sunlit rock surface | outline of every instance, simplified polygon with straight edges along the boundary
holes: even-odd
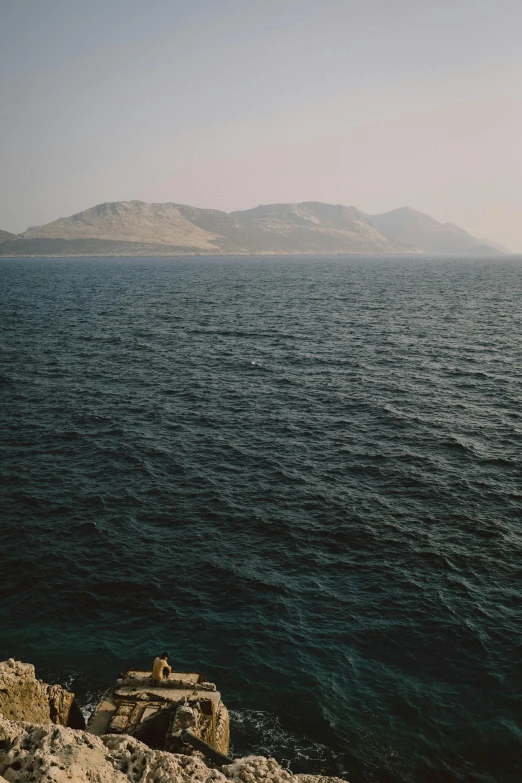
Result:
[[[226,756],[229,750],[229,715],[215,684],[206,682],[202,674],[191,672],[171,672],[167,678],[158,682],[153,680],[150,671],[130,669],[116,683],[115,687],[107,690],[89,719],[88,729],[93,735],[123,734],[132,736],[154,749],[190,755],[201,755],[199,751],[189,748],[181,739],[182,730],[188,729],[205,742]]]
[[[306,775],[292,775],[280,767],[275,760],[257,756],[242,758],[220,770],[209,768],[200,758],[151,749],[136,739],[123,735],[107,735],[97,737],[85,731],[75,730],[60,726],[31,724],[26,722],[13,722],[0,718],[0,775],[9,783],[85,783],[125,783],[129,781],[136,783],[225,783],[232,781],[239,783],[254,783],[259,780],[268,783],[342,783],[341,779]]]
[[[244,783],[345,783],[337,778],[307,775],[293,775],[280,767],[275,760],[257,756],[242,758],[218,769],[207,765],[199,756],[153,749],[139,740],[126,734],[109,733],[98,736],[90,732],[64,725],[77,720],[74,695],[57,686],[50,686],[36,679],[33,665],[10,660],[0,663],[0,783],[126,783],[205,783],[234,781]],[[202,706],[198,720],[214,716],[214,743],[228,750],[228,715],[213,684],[174,681],[161,684],[160,693],[165,698],[184,685],[189,685],[194,698],[192,708],[182,706],[185,711]],[[119,681],[117,689],[139,690],[139,678],[134,677],[127,681]],[[209,694],[215,694],[220,709],[216,711],[205,707]],[[181,725],[183,713],[172,715]]]
[[[79,709],[74,701],[74,695],[58,685],[51,686],[41,681],[36,679],[33,665],[11,659],[0,663],[0,715],[11,720],[23,720],[39,723],[54,723],[62,725],[69,725],[75,728],[84,728],[84,722]]]

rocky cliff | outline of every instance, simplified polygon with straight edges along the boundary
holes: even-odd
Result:
[[[74,695],[58,685],[51,686],[35,678],[34,666],[10,659],[5,662],[0,662],[0,715],[10,720],[17,721],[30,721],[36,723],[53,723],[76,728],[83,728],[85,724],[83,717],[74,700]]]
[[[87,732],[49,725],[37,725],[25,722],[17,723],[0,718],[0,776],[9,783],[125,783],[215,783],[319,783],[344,783],[340,779],[306,775],[293,775],[280,767],[275,760],[262,757],[246,757],[218,770],[209,768],[203,761],[195,757],[153,750],[134,738],[124,735],[107,735],[96,737]]]
[[[108,734],[98,737],[86,731],[55,724],[68,720],[62,708],[72,695],[57,686],[49,686],[35,679],[33,666],[11,660],[0,665],[0,783],[126,783],[246,783],[346,783],[340,779],[322,776],[293,775],[280,767],[274,759],[252,756],[236,760],[231,764],[218,769],[209,767],[204,761],[194,756],[155,750],[129,735]],[[57,711],[53,720],[53,703]]]

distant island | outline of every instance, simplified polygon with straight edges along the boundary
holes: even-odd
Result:
[[[167,202],[151,204],[140,201],[120,201],[101,204],[71,216],[62,218],[42,226],[31,227],[19,235],[0,230],[0,256],[132,256],[350,254],[394,255],[407,254],[460,255],[496,255],[510,252],[499,243],[474,237],[453,223],[442,223],[407,206],[377,215],[366,214],[353,207],[315,202],[263,205],[253,209],[228,213]]]

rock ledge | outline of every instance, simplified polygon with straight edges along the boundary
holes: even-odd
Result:
[[[195,757],[154,750],[137,740],[125,735],[107,735],[97,737],[87,732],[59,726],[15,722],[0,718],[0,779],[12,783],[133,783],[240,783],[345,783],[337,778],[306,775],[294,775],[282,769],[274,759],[256,756],[239,759],[219,770],[210,768],[201,760]]]
[[[0,783],[243,783],[347,783],[338,778],[308,775],[293,775],[280,767],[274,759],[257,756],[245,757],[219,769],[210,767],[201,759],[195,756],[152,749],[129,735],[108,734],[96,736],[85,730],[65,726],[73,714],[74,695],[57,686],[50,686],[35,679],[34,666],[11,660],[0,664]]]

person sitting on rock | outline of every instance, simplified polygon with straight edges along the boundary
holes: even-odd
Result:
[[[168,663],[168,653],[163,652],[160,657],[156,657],[153,664],[152,674],[152,678],[156,683],[160,682],[162,678],[167,678],[172,670],[171,666]]]

